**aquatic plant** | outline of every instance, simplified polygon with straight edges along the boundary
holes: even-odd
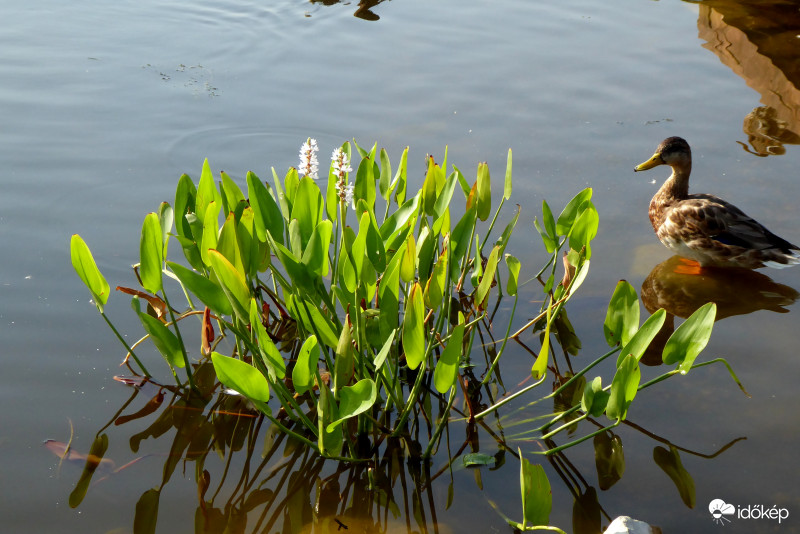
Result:
[[[501,233],[494,232],[500,212],[512,193],[512,155],[509,149],[500,205],[492,211],[492,181],[487,163],[479,164],[472,184],[455,165],[448,176],[447,150],[441,165],[428,155],[423,183],[413,198],[407,195],[407,147],[394,174],[387,152],[347,142],[333,152],[324,192],[315,181],[317,143],[309,138],[300,150],[302,173],[291,167],[282,179],[272,168],[272,186],[251,172],[246,174],[246,193],[223,171],[217,184],[206,159],[197,185],[186,174],[179,178],[173,207],[166,203],[143,219],[139,262],[134,268],[142,289],[116,287],[129,295],[146,336],[130,347],[103,312],[111,290],[80,235],[71,237],[71,260],[98,308],[144,376],[151,376],[135,351],[149,338],[189,401],[205,406],[213,394],[242,399],[281,432],[324,458],[377,466],[381,446],[412,436],[422,460],[437,450],[444,430],[453,418],[464,418],[473,426],[514,399],[534,395],[550,374],[557,377],[557,386],[528,405],[550,399],[563,403],[544,423],[519,436],[548,445],[538,453],[553,455],[622,424],[638,391],[672,376],[723,359],[694,363],[710,336],[715,314],[714,303],[702,307],[673,332],[663,350],[663,362],[676,368],[641,385],[640,359],[665,321],[664,309],[657,311],[640,325],[638,297],[629,283],[621,281],[612,295],[603,327],[610,350],[580,370],[561,375],[553,365],[558,343],[566,356],[580,347],[564,308],[586,278],[599,221],[589,187],[576,195],[556,218],[546,201],[542,205],[542,220],[534,222],[548,256],[531,280],[541,284],[544,299],[538,314],[512,334],[521,285],[522,263],[506,250],[520,214],[519,205]],[[481,386],[502,383],[498,372],[509,341],[517,341],[522,333],[539,334],[542,347],[532,352],[531,384],[486,403],[479,400]],[[579,420],[605,415],[611,424],[561,445],[553,444],[554,436],[574,429]],[[494,340],[494,316],[502,299],[514,297],[504,336]],[[587,382],[586,374],[596,366],[618,352],[615,373],[606,387],[599,376]],[[543,509],[529,510],[530,498],[523,503],[524,520],[515,527],[547,523]],[[530,493],[527,483],[545,487],[523,460],[523,498]],[[180,245],[185,263],[167,260],[170,239]],[[179,288],[187,302],[175,307],[168,296],[167,285],[174,296]],[[352,147],[361,159],[350,182]],[[460,391],[466,409],[454,406]],[[219,391],[209,371],[226,388]],[[564,265],[564,277],[557,279],[558,266]]]

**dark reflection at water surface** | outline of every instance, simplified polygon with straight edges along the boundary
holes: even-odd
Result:
[[[749,146],[741,143],[745,150],[757,156],[780,155],[785,153],[785,144],[800,144],[800,57],[798,53],[798,35],[800,31],[800,12],[796,2],[782,0],[768,1],[709,0],[698,3],[699,9],[698,25],[699,37],[707,42],[704,47],[715,53],[723,63],[746,81],[748,85],[760,93],[763,106],[755,109],[744,118],[743,130],[746,135]]]
[[[650,365],[660,365],[663,346],[674,330],[674,317],[686,318],[703,305],[713,301],[717,306],[716,321],[732,316],[749,314],[761,310],[767,310],[779,313],[789,313],[788,307],[795,303],[800,295],[794,288],[775,282],[764,273],[744,269],[718,268],[704,268],[702,274],[686,274],[681,271],[686,261],[678,256],[674,256],[655,266],[642,284],[641,297],[645,307],[651,314],[660,308],[667,310],[667,318],[662,329],[646,352],[641,362]]]

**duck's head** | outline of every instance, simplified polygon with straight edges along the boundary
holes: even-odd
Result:
[[[642,171],[650,169],[659,165],[667,165],[673,168],[686,169],[691,168],[691,151],[689,145],[683,138],[677,137],[669,137],[660,143],[654,154],[651,158],[635,167],[634,171]]]

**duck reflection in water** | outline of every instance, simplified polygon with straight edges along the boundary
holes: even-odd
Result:
[[[674,256],[655,267],[644,281],[641,290],[641,300],[650,314],[663,307],[667,313],[666,322],[640,361],[647,365],[658,365],[662,363],[661,356],[664,345],[674,331],[674,316],[686,318],[707,302],[715,302],[717,306],[716,321],[735,315],[744,315],[760,310],[768,310],[779,313],[789,313],[788,307],[800,297],[800,293],[791,287],[775,282],[767,275],[747,269],[729,268],[705,268],[701,275],[685,274],[682,257]]]

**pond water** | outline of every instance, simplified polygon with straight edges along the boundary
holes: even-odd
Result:
[[[800,469],[796,460],[799,411],[796,290],[800,288],[800,269],[762,271],[764,276],[694,283],[648,275],[671,255],[658,243],[647,220],[647,203],[667,173],[661,168],[643,174],[630,172],[668,135],[681,135],[693,146],[693,190],[726,197],[789,241],[800,242],[797,213],[800,125],[800,13],[791,2],[655,1],[476,2],[397,0],[392,2],[210,1],[64,3],[44,0],[31,3],[3,2],[0,153],[4,191],[0,199],[0,317],[3,331],[0,526],[3,532],[133,532],[136,503],[145,491],[160,484],[169,442],[152,444],[143,459],[92,487],[77,509],[68,504],[81,468],[59,460],[43,442],[70,440],[75,451],[88,452],[96,434],[130,398],[131,390],[116,381],[121,349],[91,304],[69,261],[69,235],[79,232],[89,244],[112,285],[136,285],[129,266],[137,262],[141,217],[172,197],[181,172],[198,179],[203,157],[241,182],[247,169],[268,177],[270,165],[281,171],[295,164],[298,147],[309,136],[317,138],[325,155],[348,138],[385,147],[394,161],[410,144],[409,175],[421,184],[424,154],[447,155],[471,178],[477,163],[484,160],[500,178],[508,148],[514,149],[514,200],[523,210],[510,249],[529,271],[545,257],[532,223],[544,199],[558,207],[589,185],[601,218],[589,279],[571,304],[570,317],[583,344],[580,357],[589,360],[605,352],[602,325],[608,300],[619,278],[665,293],[731,301],[701,358],[726,357],[752,397],[745,397],[722,366],[711,365],[643,392],[628,417],[637,425],[617,429],[625,448],[625,476],[608,489],[599,489],[592,444],[570,449],[566,456],[587,486],[596,487],[605,525],[616,515],[632,515],[671,532],[707,532],[716,527],[708,510],[709,501],[786,508],[791,515],[783,522],[734,518],[725,532],[800,532]],[[507,532],[511,530],[487,502],[492,499],[511,518],[519,516],[517,461],[510,458],[501,470],[456,470],[453,503],[447,507],[449,480],[432,485],[424,503],[414,503],[387,522],[386,531]],[[198,501],[194,467],[181,465],[162,494],[156,532],[192,532]],[[680,448],[683,466],[693,477],[696,505],[687,507],[673,482],[653,461],[666,441]],[[554,492],[551,523],[572,532],[573,497],[555,465],[544,462]],[[110,428],[108,457],[119,467],[143,455],[132,452],[129,438],[145,426]],[[114,294],[107,310],[122,332],[139,333],[126,298]],[[519,349],[518,369],[504,369],[507,382],[523,382],[532,360]],[[494,455],[497,446],[490,439],[482,451]],[[524,452],[537,450],[535,443],[519,442]],[[279,518],[269,531],[289,529]],[[370,531],[354,522],[349,531]]]

